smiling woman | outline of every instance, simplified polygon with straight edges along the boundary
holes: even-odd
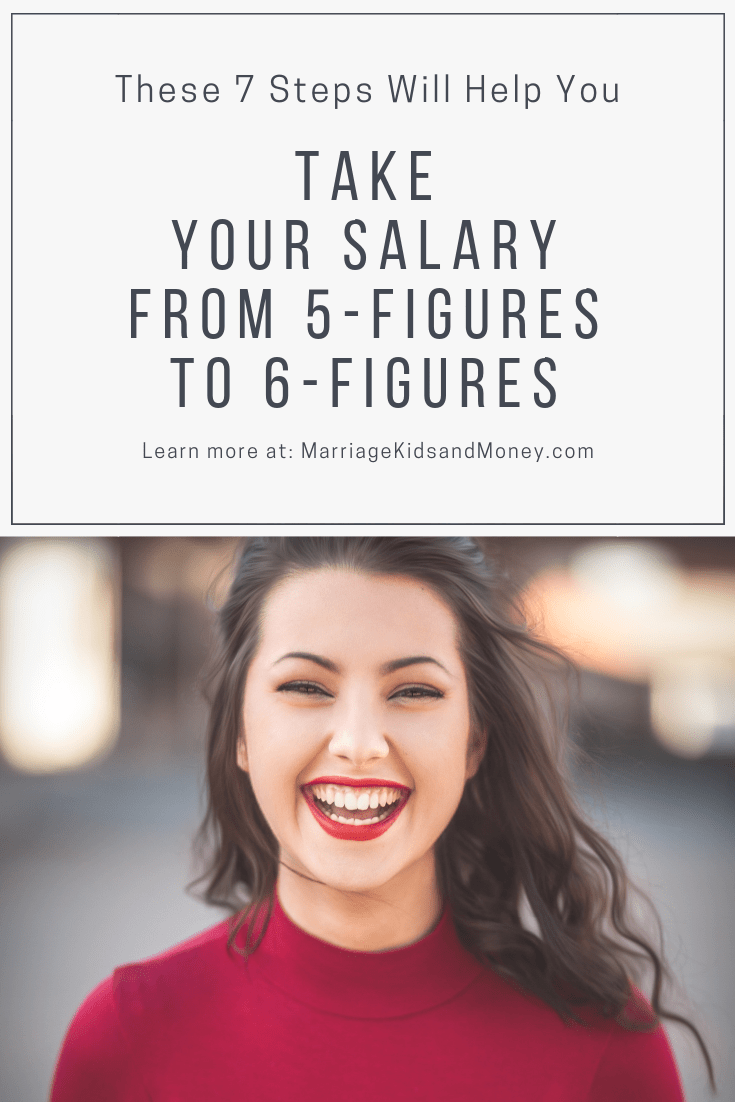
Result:
[[[472,539],[363,538],[249,539],[240,555],[230,593],[219,614],[220,637],[210,676],[209,806],[201,837],[212,845],[205,898],[230,906],[234,918],[152,960],[120,968],[87,998],[70,1027],[57,1067],[52,1102],[126,1102],[322,1098],[347,1089],[352,1101],[404,1095],[436,1100],[460,1091],[505,1102],[681,1102],[681,1086],[660,1018],[678,1018],[661,1007],[662,959],[625,917],[626,874],[614,850],[581,818],[564,778],[562,745],[538,665],[556,656],[532,637],[509,600],[507,580],[497,576]],[[650,1004],[632,984],[644,963],[654,972]]]
[[[458,807],[465,782],[479,763],[480,738],[470,739],[469,699],[454,615],[433,591],[414,579],[329,566],[296,573],[281,581],[265,601],[259,645],[248,670],[245,686],[242,730],[238,743],[238,764],[248,772],[258,804],[280,845],[279,899],[301,928],[350,949],[383,949],[413,941],[433,927],[442,911],[432,848]],[[355,918],[355,893],[361,893],[364,914]],[[369,846],[345,846],[345,842],[374,842]]]

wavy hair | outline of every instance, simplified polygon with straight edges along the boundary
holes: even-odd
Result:
[[[215,649],[205,682],[210,708],[207,756],[208,803],[198,838],[200,851],[209,853],[206,870],[198,879],[206,901],[241,913],[231,927],[230,945],[248,917],[265,916],[249,924],[245,954],[257,947],[272,909],[279,863],[278,844],[258,805],[248,775],[236,766],[246,674],[259,642],[264,602],[273,588],[290,575],[326,567],[411,578],[429,586],[452,611],[459,626],[460,651],[465,666],[473,731],[485,735],[486,749],[479,770],[467,782],[458,808],[436,844],[437,873],[461,943],[479,960],[549,1005],[565,1020],[580,1020],[580,1010],[587,1006],[633,1030],[652,1030],[662,1017],[686,1025],[700,1046],[713,1090],[714,1076],[709,1052],[695,1024],[661,1005],[662,986],[669,974],[661,952],[635,926],[627,912],[631,885],[618,853],[580,814],[566,777],[564,725],[559,718],[549,671],[570,663],[529,631],[508,580],[486,559],[477,541],[466,538],[350,537],[256,538],[246,539],[239,554],[229,594],[219,611]],[[633,998],[631,982],[649,966],[652,1015]],[[529,908],[535,922],[523,920]]]

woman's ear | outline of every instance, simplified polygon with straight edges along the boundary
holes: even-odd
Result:
[[[248,771],[248,763],[246,747],[244,736],[242,735],[238,738],[236,756],[237,764],[240,769],[246,772]]]
[[[487,733],[484,731],[475,731],[471,730],[468,743],[466,771],[465,779],[468,780],[475,775],[479,767],[484,756],[487,744]]]

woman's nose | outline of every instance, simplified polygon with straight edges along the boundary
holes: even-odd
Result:
[[[374,761],[384,759],[390,752],[390,746],[376,710],[372,709],[364,703],[355,702],[337,710],[334,715],[335,727],[330,739],[329,746],[330,753],[357,766],[362,766]]]

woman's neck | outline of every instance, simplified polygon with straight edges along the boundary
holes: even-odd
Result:
[[[374,890],[349,892],[341,891],[299,875],[282,862],[279,872],[277,890],[281,906],[289,918],[304,931],[326,942],[351,950],[374,952],[398,948],[417,941],[431,931],[441,917],[442,901],[437,882],[434,855],[430,852],[398,877]]]

